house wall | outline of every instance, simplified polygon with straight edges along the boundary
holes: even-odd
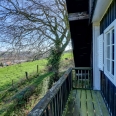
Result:
[[[104,73],[105,72],[100,70],[100,74],[101,86],[101,92],[108,108],[111,115],[112,116],[116,116],[116,86],[115,86],[116,84],[114,85],[110,80]],[[101,21],[100,22],[100,34],[104,33],[104,31],[116,18],[116,1],[114,0],[113,1],[110,5],[108,9],[104,15]],[[116,39],[116,36],[115,37]]]
[[[112,83],[104,73],[103,71],[100,71],[101,75],[101,92],[105,102],[109,110],[109,112],[110,112],[112,116],[116,116],[116,86],[113,84]]]

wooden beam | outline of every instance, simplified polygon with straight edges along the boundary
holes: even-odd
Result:
[[[85,12],[80,12],[76,13],[70,13],[68,17],[69,21],[81,20],[85,19],[89,19],[89,14],[88,14]]]

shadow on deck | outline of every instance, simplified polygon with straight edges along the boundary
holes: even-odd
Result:
[[[68,107],[66,113],[65,111],[65,116],[110,116],[106,106],[102,97],[100,91],[86,90],[80,89],[76,89],[71,91],[70,98],[68,102]]]

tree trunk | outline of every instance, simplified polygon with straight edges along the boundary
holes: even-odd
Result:
[[[59,71],[60,65],[60,61],[63,51],[59,51],[61,50],[58,48],[54,49],[52,49],[51,52],[48,62],[48,66],[49,64],[50,66],[51,67],[53,72],[54,72],[54,76],[53,81],[56,82],[59,78]]]
[[[56,62],[54,66],[53,65],[55,74],[54,77],[54,81],[58,81],[60,75],[59,74],[60,63],[61,55],[62,57],[62,52],[58,52],[60,53],[56,53]]]

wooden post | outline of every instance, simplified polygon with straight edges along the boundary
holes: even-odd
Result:
[[[38,64],[37,66],[37,74],[38,72]]]
[[[29,80],[28,77],[28,72],[25,72],[26,76],[26,79]]]

